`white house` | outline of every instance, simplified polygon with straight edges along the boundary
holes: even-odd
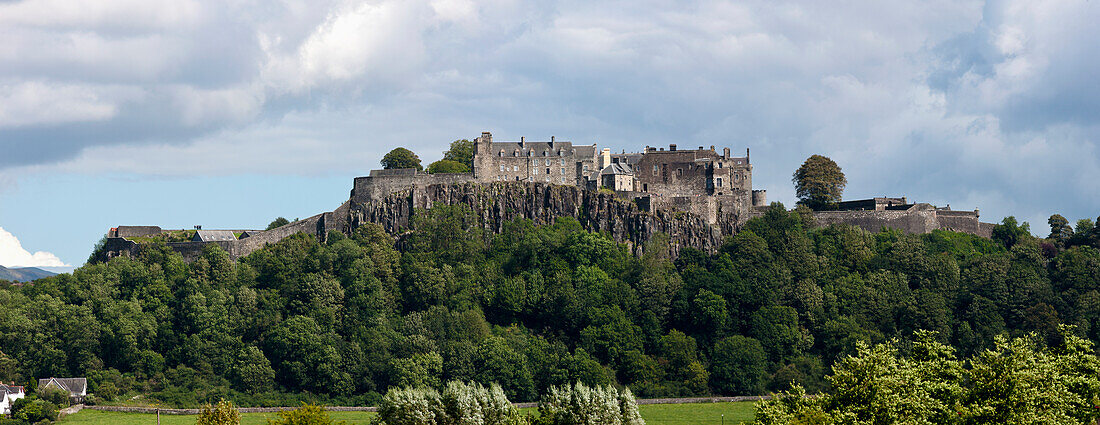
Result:
[[[14,402],[19,399],[24,398],[25,395],[24,388],[20,386],[6,385],[0,382],[0,414],[6,415],[10,414],[11,407]]]

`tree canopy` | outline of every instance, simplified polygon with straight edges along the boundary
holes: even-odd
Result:
[[[815,210],[825,209],[830,205],[839,202],[842,198],[842,194],[847,183],[846,179],[841,169],[834,161],[827,157],[815,154],[808,158],[795,172],[792,179],[796,189],[796,196],[800,199],[798,203],[809,207]]]
[[[468,171],[473,169],[474,143],[467,139],[459,139],[461,140],[456,140],[451,143],[448,151],[444,152],[444,160],[456,162],[465,166]]]
[[[383,157],[381,164],[384,169],[407,169],[411,168],[419,171],[423,169],[421,161],[417,155],[411,151],[403,147],[399,147],[392,150]]]
[[[934,341],[952,347],[960,359],[975,359],[998,347],[998,335],[1018,338],[1035,333],[1035,350],[1057,350],[1065,336],[1059,324],[1075,325],[1070,333],[1093,343],[1100,340],[1100,252],[1087,238],[1057,246],[1028,234],[1012,219],[996,227],[997,240],[943,230],[916,236],[888,230],[872,233],[848,226],[811,227],[800,214],[775,204],[711,253],[685,248],[671,257],[668,236],[654,236],[641,256],[604,234],[586,231],[578,220],[565,217],[544,225],[521,219],[507,222],[496,232],[487,231],[473,210],[459,206],[417,211],[398,242],[377,225],[364,225],[347,234],[333,233],[323,242],[307,234],[294,235],[233,262],[224,250],[211,245],[190,262],[162,243],[146,244],[135,257],[117,257],[20,286],[0,284],[0,377],[27,384],[41,376],[87,376],[90,393],[128,399],[140,394],[152,402],[188,408],[227,399],[240,406],[317,404],[374,406],[389,389],[407,385],[441,386],[452,380],[499,386],[511,401],[533,401],[553,388],[580,382],[588,386],[627,386],[641,397],[756,395],[801,386],[810,392],[828,391],[827,371],[862,349],[930,330]]]
[[[466,173],[471,171],[470,168],[462,163],[451,160],[443,159],[430,164],[428,168],[428,172],[433,174],[438,173]]]
[[[265,230],[271,230],[285,225],[290,223],[289,220],[283,217],[277,217],[267,226]]]

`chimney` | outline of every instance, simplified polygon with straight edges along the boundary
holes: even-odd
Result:
[[[703,146],[699,146],[698,149],[698,150],[702,151],[704,148]]]
[[[555,141],[555,136],[551,136],[551,143],[554,143]]]
[[[481,136],[483,139],[491,140],[492,137],[490,132],[483,132],[482,131]]]
[[[525,137],[523,136],[521,136],[521,145],[525,143]]]
[[[723,156],[726,160],[727,159],[730,157],[730,148],[727,147],[723,149]]]
[[[746,162],[749,162],[749,156],[750,158],[749,152],[749,148],[746,148]]]
[[[601,152],[600,171],[611,164],[610,148],[604,148]]]
[[[669,147],[669,151],[676,151],[677,149],[677,148],[676,144],[670,144]]]

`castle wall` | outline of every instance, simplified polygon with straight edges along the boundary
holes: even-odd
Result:
[[[116,232],[110,237],[119,237],[123,238],[134,237],[142,237],[162,234],[162,229],[158,226],[118,226]]]
[[[870,232],[877,232],[884,228],[898,229],[909,234],[917,234],[930,233],[935,230],[945,230],[966,233],[990,238],[993,224],[979,222],[978,211],[962,211],[938,210],[926,204],[916,204],[905,210],[864,210],[842,211],[814,211],[814,219],[817,225],[846,224],[856,226]]]
[[[530,219],[538,224],[551,224],[558,216],[575,217],[588,231],[607,232],[614,240],[638,247],[659,231],[671,236],[670,253],[676,255],[681,247],[689,246],[713,252],[720,246],[722,239],[736,231],[745,219],[734,210],[722,209],[713,225],[705,218],[691,212],[675,211],[655,208],[647,212],[642,202],[635,202],[612,194],[589,191],[577,187],[534,183],[503,182],[486,184],[466,183],[462,184],[418,186],[402,192],[396,192],[375,201],[363,203],[354,202],[350,208],[349,229],[367,223],[379,224],[390,234],[400,234],[406,229],[415,210],[431,208],[440,205],[466,205],[477,215],[487,231],[500,232],[508,221],[518,218]]]

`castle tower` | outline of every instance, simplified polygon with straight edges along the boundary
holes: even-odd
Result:
[[[492,136],[490,132],[482,132],[480,137],[474,139],[473,172],[475,181],[488,181],[493,178],[487,173],[490,171],[492,154]]]

